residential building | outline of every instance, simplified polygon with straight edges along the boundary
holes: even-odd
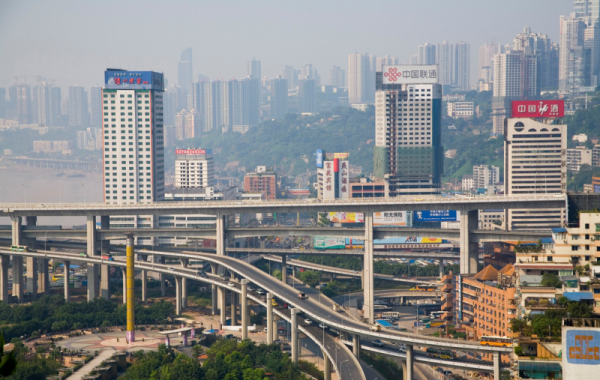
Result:
[[[505,120],[510,114],[510,107],[513,100],[537,99],[539,93],[537,86],[537,56],[533,54],[528,54],[522,51],[512,51],[494,56],[494,79],[492,107],[493,134],[504,134],[504,124]]]
[[[474,187],[473,175],[463,175],[462,180],[462,190],[465,191],[469,191],[473,189]]]
[[[351,104],[358,103],[366,103],[374,101],[372,95],[373,89],[368,88],[373,82],[370,77],[375,75],[374,71],[371,70],[370,58],[368,54],[355,53],[348,56],[348,81],[347,79],[349,103]]]
[[[331,70],[330,68],[329,77],[329,84],[334,87],[339,88],[345,88],[346,86],[346,78],[345,71],[339,66],[335,66],[335,64]]]
[[[105,204],[126,204],[149,203],[164,200],[163,98],[164,84],[163,74],[149,71],[130,71],[114,69],[107,69],[105,73],[105,86],[102,91],[103,107],[103,124],[104,150],[103,154],[104,172]]]
[[[586,134],[582,133],[575,135],[572,136],[572,141],[575,141],[580,143],[584,143],[588,140],[588,136]]]
[[[69,126],[77,126],[75,127],[87,126],[89,123],[88,96],[83,86],[69,86],[68,110]]]
[[[13,92],[14,94],[10,94],[12,99],[11,98],[11,103],[16,111],[16,115],[15,116],[19,124],[27,124],[31,123],[33,119],[32,98],[30,88],[30,86],[26,84],[17,84],[9,89],[9,92]]]
[[[251,59],[253,60],[248,61],[247,64],[247,74],[249,78],[261,80],[261,61],[254,58]]]
[[[34,88],[35,95],[36,95],[37,119],[33,121],[36,122],[41,126],[60,126],[60,120],[61,90],[59,87],[55,87],[46,82],[43,82]]]
[[[288,86],[288,91],[292,91],[296,89],[298,85],[298,70],[295,69],[291,66],[286,65],[282,73],[282,78],[287,80]]]
[[[364,177],[358,178],[351,178],[349,186],[350,186],[350,198],[366,198],[385,197],[385,182],[381,180],[376,181],[372,181]]]
[[[270,108],[271,118],[278,120],[283,119],[288,112],[288,84],[287,80],[280,77],[271,80],[271,91]]]
[[[175,161],[175,173],[174,188],[179,189],[194,189],[205,188],[214,186],[214,163],[211,149],[175,149],[176,156]]]
[[[452,85],[454,82],[454,62],[455,64],[454,53],[455,55],[454,45],[447,42],[448,41],[443,41],[442,43],[437,45],[437,62],[439,69],[439,74],[438,76],[440,85]]]
[[[245,192],[262,193],[264,199],[272,200],[277,198],[278,189],[277,188],[277,173],[272,170],[267,170],[267,166],[258,166],[254,172],[248,172],[244,177],[244,184],[243,188]]]
[[[499,173],[499,167],[494,166],[490,165],[478,165],[473,167],[473,185],[475,189],[485,188],[490,185],[493,185],[499,182],[500,178]]]
[[[599,167],[600,165],[600,145],[596,144],[595,144],[592,150],[592,167]]]
[[[436,45],[428,43],[423,44],[418,47],[418,54],[417,63],[423,65],[432,65],[436,64],[437,60],[436,51]],[[392,65],[395,63],[389,63],[386,65]],[[378,66],[378,71],[382,71],[381,70]]]
[[[453,83],[456,87],[458,89],[465,91],[470,91],[470,44],[463,41],[459,41],[455,46],[455,52],[454,56],[455,60],[454,65],[454,70],[455,70]]]
[[[573,149],[567,149],[567,170],[575,173],[579,172],[581,165],[586,164],[592,166],[592,150],[588,149],[584,146],[578,146]]]
[[[559,53],[558,44],[552,43],[550,39],[547,35],[539,33],[532,33],[530,27],[525,27],[522,33],[518,34],[513,40],[513,50],[523,51],[527,54],[534,54],[537,58],[537,77],[536,86],[539,91],[548,90],[558,90],[558,71]]]
[[[6,88],[0,88],[0,119],[6,119],[7,111],[6,92]]]
[[[521,194],[553,194],[566,192],[566,169],[567,125],[561,124],[559,119],[548,118],[536,120],[525,118],[508,118],[504,134],[504,182],[506,195]],[[533,229],[538,230],[548,228],[560,227],[566,219],[565,209],[549,209],[547,210],[507,210],[506,222],[508,230],[519,229]]]
[[[180,57],[180,61],[178,64],[178,83],[179,87],[183,89],[185,93],[189,93],[191,86],[193,82],[193,69],[192,48],[190,47],[182,51]]]
[[[375,112],[376,135],[374,151],[374,174],[376,178],[385,179],[388,184],[386,195],[392,197],[403,195],[426,194],[438,194],[441,190],[441,176],[443,165],[443,152],[441,141],[442,85],[438,84],[437,65],[422,66],[421,72],[423,76],[419,83],[404,77],[392,74],[405,70],[406,66],[383,66],[384,72],[377,72]]]
[[[483,230],[494,230],[503,228],[504,222],[505,213],[503,209],[488,209],[484,210],[479,210],[479,224],[478,229]]]
[[[90,126],[97,128],[101,128],[102,124],[102,87],[90,87],[90,103],[91,107],[90,120]]]
[[[298,93],[300,109],[300,113],[311,113],[311,114],[316,112],[316,105],[315,101],[316,91],[316,85],[314,79],[299,79],[299,89]]]
[[[480,83],[488,84],[489,83],[493,83],[494,79],[494,57],[498,54],[504,53],[504,46],[495,40],[491,40],[493,42],[485,44],[479,48],[479,77]]]
[[[398,57],[390,56],[391,55],[387,55],[385,56],[380,56],[376,57],[376,71],[381,71],[383,70],[383,66],[388,65],[396,65],[400,64]],[[435,64],[435,59],[433,63],[431,64]]]
[[[460,117],[467,118],[473,116],[474,112],[474,102],[448,102],[447,105],[447,113],[449,117],[456,118]]]
[[[586,46],[586,22],[585,18],[573,15],[560,17],[560,39],[559,62],[559,91],[566,93],[572,93],[579,92],[580,87],[594,86],[598,83],[592,83],[591,58],[592,51],[591,47]]]

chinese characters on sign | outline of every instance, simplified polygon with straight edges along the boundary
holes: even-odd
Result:
[[[383,76],[382,78],[383,84],[419,83],[438,83],[438,69],[437,65],[397,65],[395,66],[383,66]]]
[[[348,172],[349,168],[348,161],[340,161],[339,182],[339,198],[349,198],[349,179]]]
[[[537,101],[512,101],[512,117],[514,118],[518,117],[529,118],[556,117],[564,117],[564,100],[541,100]]]
[[[335,184],[334,182],[335,176],[333,168],[333,161],[324,161],[323,178],[323,199],[335,199]]]

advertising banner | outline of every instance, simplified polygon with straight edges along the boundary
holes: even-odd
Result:
[[[176,149],[176,154],[181,154],[200,155],[211,154],[213,150],[209,149]]]
[[[364,223],[364,213],[342,212],[328,212],[328,219],[333,223]]]
[[[339,181],[338,188],[339,198],[350,198],[349,192],[350,194],[349,181],[349,161],[339,161]]]
[[[414,211],[414,221],[421,222],[431,222],[454,221],[458,221],[459,215],[456,210],[424,210],[420,211]]]
[[[316,249],[346,249],[346,243],[345,238],[341,237],[315,236],[313,242],[313,247]]]
[[[383,84],[415,84],[438,83],[438,65],[392,65],[394,66],[383,65]]]
[[[342,159],[346,159],[349,157],[349,153],[325,153],[325,159],[327,160]]]
[[[376,226],[404,226],[408,227],[412,226],[412,212],[400,211],[392,211],[388,212],[374,212],[373,225]]]
[[[316,154],[316,164],[317,168],[323,168],[323,154],[324,154],[322,149],[317,149]]]
[[[594,193],[600,193],[600,185],[594,185]]]
[[[137,89],[156,90],[163,91],[163,74],[150,71],[134,71],[112,70],[107,70],[105,73],[105,89],[114,89],[133,90]]]
[[[364,240],[357,239],[351,238],[345,238],[345,241],[346,249],[364,249]]]
[[[335,199],[335,174],[333,168],[333,161],[324,161],[323,178],[323,199]]]
[[[564,117],[564,100],[531,100],[529,101],[512,101],[512,112],[511,114],[513,118],[532,118],[555,117]]]

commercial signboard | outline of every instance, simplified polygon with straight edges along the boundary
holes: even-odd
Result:
[[[163,91],[164,82],[163,81],[163,74],[150,71],[136,71],[114,70],[105,70],[105,89],[135,90],[139,89]]]
[[[383,65],[383,84],[425,84],[438,83],[438,65]]]
[[[528,101],[524,100],[525,101],[512,101],[512,111],[511,116],[514,118],[533,118],[556,117],[564,117],[564,100],[532,100]]]
[[[344,212],[328,212],[328,219],[333,223],[364,223],[364,213]]]
[[[349,161],[339,161],[339,171],[338,178],[339,182],[338,187],[338,192],[339,198],[349,198]]]
[[[335,179],[335,175],[332,161],[325,161],[323,171],[323,199],[335,199],[335,192],[336,188]]]
[[[375,212],[373,216],[373,226],[403,226],[408,227],[412,226],[412,212],[402,211],[388,211],[384,212]]]
[[[562,331],[562,340],[563,344],[562,355],[562,371],[564,380],[594,379],[598,377],[598,371],[600,368],[600,328],[588,327],[571,327],[563,326]]]
[[[438,238],[434,238],[408,237],[394,237],[396,238],[375,239],[374,242],[375,245],[390,244],[440,244],[444,242],[443,239]]]
[[[345,243],[346,249],[364,249],[364,240],[357,239],[351,238],[345,238]]]
[[[209,149],[176,149],[176,154],[183,154],[196,155],[200,155],[211,154],[213,150]]]
[[[324,153],[325,159],[327,160],[342,159],[346,159],[349,157],[349,153]]]
[[[323,156],[324,154],[322,149],[318,149],[317,148],[315,158],[316,156],[316,164],[317,168],[323,168]]]
[[[423,222],[431,222],[454,221],[458,221],[460,214],[455,210],[423,210],[419,211],[414,211],[414,221]]]
[[[315,236],[313,242],[313,247],[316,249],[346,249],[346,242],[345,238],[341,237],[316,236]]]

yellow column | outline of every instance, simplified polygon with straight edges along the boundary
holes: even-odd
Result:
[[[135,290],[134,275],[134,239],[132,234],[127,234],[126,253],[126,270],[127,292],[127,306],[126,304],[127,312],[127,342],[135,342],[135,326],[134,303]]]

